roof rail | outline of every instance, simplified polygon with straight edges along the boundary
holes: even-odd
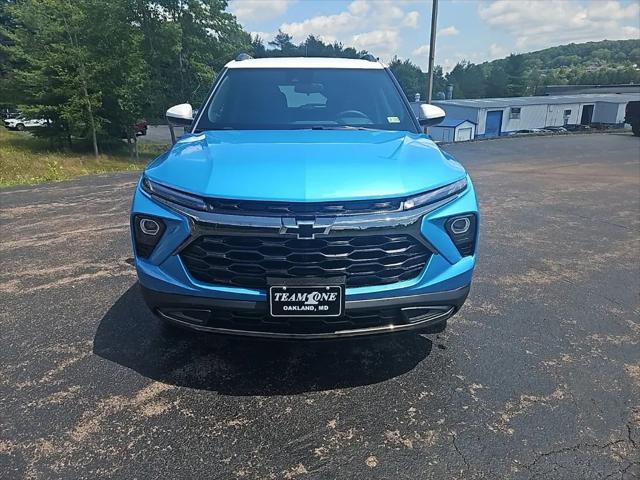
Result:
[[[239,62],[246,60],[253,59],[253,57],[246,53],[241,53],[234,59]]]
[[[365,60],[372,62],[378,62],[379,59],[377,58],[373,55],[369,53],[366,54],[361,56],[360,59]]]

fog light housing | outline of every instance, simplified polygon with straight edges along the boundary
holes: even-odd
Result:
[[[451,230],[453,234],[457,235],[461,235],[467,233],[470,227],[471,222],[468,217],[459,217],[454,219],[453,219],[450,225]]]
[[[136,254],[142,258],[148,258],[152,253],[155,247],[160,240],[166,228],[164,222],[159,218],[153,216],[143,215],[135,215],[133,219],[134,239]]]
[[[477,218],[475,214],[465,214],[461,215],[457,215],[448,219],[445,223],[445,227],[450,237],[457,248],[461,256],[469,256],[474,254],[475,250],[477,223]]]
[[[157,236],[160,230],[160,226],[157,221],[149,218],[141,218],[139,221],[140,229],[143,234],[150,236]]]

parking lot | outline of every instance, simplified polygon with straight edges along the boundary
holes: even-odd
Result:
[[[427,337],[415,335],[310,343],[267,342],[185,333],[176,338],[167,335],[142,303],[131,261],[127,213],[137,172],[89,177],[62,183],[0,190],[1,243],[0,248],[0,478],[38,478],[401,479],[448,478],[632,479],[640,475],[640,140],[628,134],[512,138],[446,146],[470,171],[480,198],[482,225],[479,264],[469,300],[443,335]]]

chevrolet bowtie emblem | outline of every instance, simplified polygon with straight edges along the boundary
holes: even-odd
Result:
[[[315,239],[316,235],[327,235],[331,229],[333,223],[333,219],[326,218],[316,219],[304,219],[282,218],[282,227],[280,231],[281,234],[285,234],[296,235],[298,239]]]

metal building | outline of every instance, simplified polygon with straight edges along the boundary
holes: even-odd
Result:
[[[444,109],[448,117],[466,120],[476,124],[475,138],[499,136],[522,130],[555,126],[588,125],[594,124],[620,127],[624,126],[625,107],[630,100],[640,100],[640,94],[630,94],[599,94],[498,98],[470,99],[436,101],[432,102]]]
[[[605,85],[553,85],[541,86],[536,89],[536,95],[563,95],[586,94],[624,94],[633,93],[640,94],[640,84],[607,84]]]

